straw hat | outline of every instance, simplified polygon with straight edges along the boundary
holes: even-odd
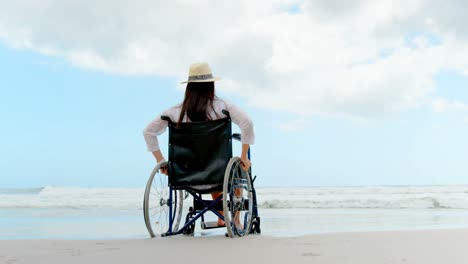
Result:
[[[221,80],[221,78],[217,77],[213,77],[211,69],[208,63],[203,62],[201,63],[195,63],[191,65],[190,66],[188,80],[180,83],[199,82],[211,82],[219,80]]]

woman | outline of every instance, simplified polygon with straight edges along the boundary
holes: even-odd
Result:
[[[185,95],[183,102],[166,110],[159,115],[145,128],[143,133],[148,149],[153,155],[158,163],[165,160],[163,155],[160,150],[157,137],[165,131],[169,123],[161,119],[161,116],[168,116],[172,121],[177,123],[203,121],[220,119],[225,117],[221,110],[226,110],[230,113],[231,121],[240,127],[242,135],[242,146],[241,157],[242,168],[247,171],[250,167],[251,163],[247,155],[250,145],[254,143],[254,135],[253,124],[248,115],[236,106],[222,99],[215,96],[215,87],[214,82],[221,78],[213,77],[210,67],[207,63],[194,63],[190,67],[188,80],[182,83],[187,83]],[[216,200],[222,193],[212,193],[212,198]],[[224,222],[218,218],[218,225],[223,226]],[[167,169],[162,169],[162,173],[167,174]]]

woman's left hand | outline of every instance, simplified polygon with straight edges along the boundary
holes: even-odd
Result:
[[[243,170],[248,171],[251,166],[251,161],[246,157],[241,157],[241,163],[242,169],[245,169]]]
[[[162,167],[159,169],[159,172],[163,174],[168,175],[168,166],[167,165]]]

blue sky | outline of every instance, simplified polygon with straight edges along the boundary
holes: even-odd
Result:
[[[1,174],[0,187],[31,187],[49,185],[72,186],[143,186],[154,163],[152,156],[146,151],[141,131],[158,112],[182,100],[182,90],[176,79],[147,76],[130,77],[85,70],[71,66],[59,58],[44,56],[30,51],[12,49],[1,45],[0,52],[1,89],[0,110],[2,136],[1,140],[0,159]],[[301,185],[364,185],[387,184],[467,184],[468,144],[465,139],[468,132],[468,123],[464,114],[435,113],[427,109],[421,109],[403,113],[388,115],[379,119],[363,122],[358,122],[332,117],[311,116],[301,130],[283,131],[277,128],[280,122],[295,118],[292,114],[267,111],[250,106],[242,98],[223,93],[222,80],[218,85],[218,94],[228,98],[247,110],[255,122],[257,141],[252,148],[254,171],[259,177],[258,184],[265,186]],[[437,85],[444,96],[461,100],[468,100],[467,78],[451,73],[442,73],[437,76]],[[161,139],[165,146],[165,134]]]
[[[129,5],[129,1],[85,0],[74,2],[47,0],[43,1],[12,1],[4,3],[0,11],[0,187],[79,186],[144,186],[155,160],[146,150],[141,131],[158,113],[182,100],[183,86],[177,83],[185,79],[190,62],[208,61],[216,74],[224,79],[217,84],[217,95],[236,103],[250,114],[255,123],[256,143],[252,148],[254,169],[260,186],[455,184],[468,184],[468,144],[465,139],[468,131],[468,22],[460,0],[447,0],[443,10],[433,1],[404,0],[358,1],[349,2],[298,0],[219,1],[201,0],[196,2],[145,0]],[[160,140],[164,150],[167,136],[163,135]]]

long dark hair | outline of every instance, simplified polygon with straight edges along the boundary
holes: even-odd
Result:
[[[211,107],[214,111],[213,102],[215,95],[215,87],[214,82],[189,82],[186,87],[185,95],[181,110],[180,116],[178,121],[178,125],[183,122],[184,115],[187,115],[191,122],[203,121],[211,120],[207,110]]]

